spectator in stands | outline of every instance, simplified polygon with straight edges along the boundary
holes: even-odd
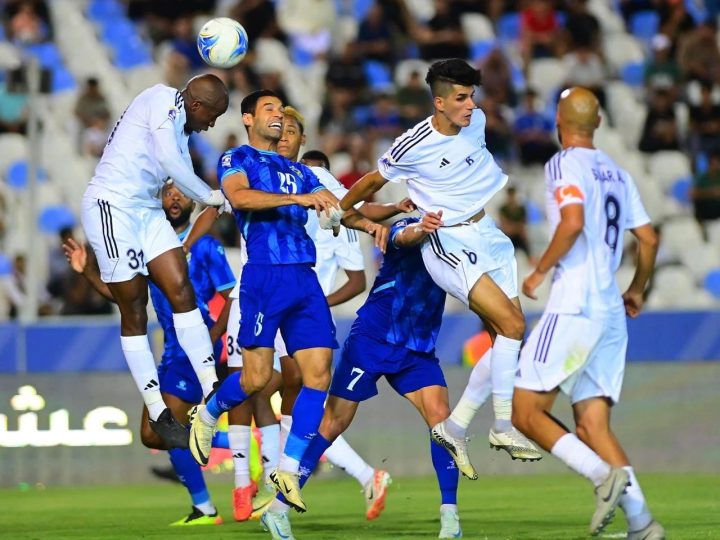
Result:
[[[22,308],[25,304],[27,300],[26,285],[26,263],[24,254],[19,254],[14,257],[12,273],[1,281],[10,305],[10,318],[14,319],[18,317]],[[38,315],[48,315],[52,312],[49,303],[49,294],[43,286],[38,295],[39,304],[38,311]]]
[[[389,93],[383,92],[378,94],[374,97],[366,123],[369,144],[373,149],[380,148],[384,149],[392,144],[395,138],[403,132],[402,121],[393,95]]]
[[[109,127],[109,115],[106,114],[93,117],[83,131],[81,135],[81,150],[83,155],[89,157],[99,159],[107,142]]]
[[[68,277],[74,273],[67,263],[66,257],[62,247],[63,243],[67,240],[73,237],[73,227],[63,227],[59,232],[58,244],[50,249],[48,256],[48,273],[49,275],[46,288],[49,294],[54,298],[61,298],[64,293],[64,288]]]
[[[716,38],[716,24],[712,21],[707,21],[698,26],[681,38],[678,53],[678,61],[685,80],[691,80],[720,82],[720,52]]]
[[[244,27],[248,35],[249,46],[252,50],[256,44],[257,39],[262,38],[273,38],[285,42],[285,36],[281,31],[277,22],[275,8],[275,2],[271,0],[239,0],[236,4],[230,11],[229,16],[240,22]]]
[[[339,89],[349,91],[356,95],[362,92],[366,87],[367,83],[365,73],[360,59],[357,54],[358,52],[353,43],[347,43],[339,56],[333,58],[329,63],[326,75],[326,80],[328,87],[328,94]]]
[[[482,75],[482,88],[485,95],[492,98],[496,102],[504,105],[515,106],[517,103],[517,97],[512,78],[512,67],[507,57],[501,47],[497,47],[490,51],[480,66]]]
[[[420,56],[425,60],[429,61],[446,58],[467,58],[469,54],[466,37],[462,28],[459,15],[449,0],[434,0],[435,14],[425,25],[414,25],[411,36],[420,45]]]
[[[581,86],[590,90],[596,95],[601,106],[605,110],[606,97],[604,87],[607,76],[605,66],[602,59],[593,49],[588,46],[578,46],[572,52],[568,52],[563,58],[563,63],[566,75],[563,87]]]
[[[700,153],[709,154],[713,153],[720,148],[720,105],[713,100],[713,88],[712,84],[706,82],[701,84],[701,92],[700,103],[697,105],[691,105],[689,109],[689,147],[694,156]]]
[[[79,96],[76,102],[74,111],[76,116],[84,127],[89,127],[97,117],[102,117],[108,118],[110,115],[109,107],[106,99],[100,89],[98,79],[90,76],[86,81],[85,88]]]
[[[7,12],[8,20],[8,36],[9,40],[16,44],[21,46],[39,43],[47,40],[50,36],[49,25],[46,18],[44,21],[38,10],[38,5],[43,3],[26,0],[18,2],[9,3]]]
[[[405,86],[401,87],[396,94],[396,101],[398,105],[403,127],[409,129],[423,119],[428,117],[432,112],[432,104],[427,86],[422,80],[419,71],[412,71]]]
[[[393,37],[391,24],[387,19],[382,5],[376,1],[371,6],[365,18],[359,25],[357,40],[355,45],[358,49],[360,56],[367,60],[374,60],[382,62],[392,66],[395,64],[395,56],[393,48]]]
[[[363,176],[371,170],[370,165],[371,160],[369,156],[369,149],[365,139],[360,133],[354,133],[348,137],[348,151],[351,161],[349,170],[338,177],[338,180],[348,189]]]
[[[485,136],[486,145],[488,149],[492,154],[494,158],[500,161],[507,161],[512,158],[513,150],[513,138],[511,125],[507,118],[504,105],[491,96],[487,96],[479,102],[479,106],[483,111],[486,117]]]
[[[677,97],[679,93],[679,88],[682,81],[682,77],[680,69],[677,63],[671,54],[672,44],[670,39],[665,34],[657,34],[651,39],[652,58],[648,60],[645,66],[644,78],[645,86],[648,91],[653,91],[659,89],[664,89],[670,91],[673,96]]]
[[[582,48],[589,49],[599,55],[602,54],[599,37],[600,35],[600,26],[597,18],[588,11],[588,0],[572,0],[567,3],[568,7],[568,14],[565,24],[565,28],[567,40],[567,49],[572,51],[578,48]]]
[[[521,52],[526,70],[531,59],[553,57],[558,56],[561,43],[560,26],[554,9],[551,0],[530,0],[525,9],[521,13]]]
[[[0,133],[26,133],[28,116],[28,96],[24,93],[15,93],[8,92],[4,83],[0,83]]]
[[[289,36],[293,48],[315,59],[325,59],[332,43],[332,37],[331,30],[335,24],[335,6],[332,0],[295,0],[277,3],[277,21],[282,32]]]
[[[229,149],[234,148],[240,146],[239,140],[236,134],[230,132],[227,136],[223,146],[223,152]]]
[[[545,115],[537,109],[537,93],[532,89],[528,89],[525,95],[523,108],[514,123],[515,140],[518,148],[522,164],[527,165],[537,164],[542,165],[559,149],[555,140],[555,128],[552,121]]]
[[[695,21],[687,11],[683,0],[662,0],[656,8],[660,18],[660,32],[670,38],[673,43],[675,42],[684,34],[691,31],[695,26]]]
[[[656,90],[653,94],[647,114],[638,148],[643,152],[650,153],[665,150],[679,150],[678,126],[674,109],[674,102],[670,93],[666,90]]]
[[[710,156],[707,171],[695,175],[693,181],[693,186],[691,190],[691,197],[693,201],[695,218],[702,224],[708,221],[720,219],[720,151],[714,151]]]
[[[499,227],[503,232],[512,242],[516,250],[523,250],[529,259],[530,258],[529,243],[527,233],[527,212],[525,206],[518,200],[516,188],[511,186],[506,189],[506,200],[499,209],[500,219]]]
[[[358,127],[354,116],[351,112],[355,103],[354,94],[344,89],[333,90],[326,93],[327,99],[320,117],[319,124],[323,151],[329,156],[346,147],[347,143],[347,134],[357,131]]]

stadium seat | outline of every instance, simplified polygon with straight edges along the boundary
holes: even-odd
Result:
[[[711,294],[715,299],[720,299],[720,269],[716,269],[708,273],[705,278],[703,285],[705,290]]]
[[[381,62],[369,60],[363,63],[363,68],[369,84],[372,89],[376,91],[387,89],[387,88],[392,86],[391,72],[387,65]]]
[[[30,45],[24,48],[24,51],[33,56],[37,59],[41,66],[48,68],[53,68],[59,64],[63,63],[62,57],[59,50],[55,44],[51,42]]]
[[[92,0],[88,6],[87,13],[90,19],[97,22],[111,21],[125,15],[123,7],[120,3],[115,0]]]
[[[461,15],[461,25],[467,41],[471,44],[475,42],[493,40],[495,37],[495,33],[491,21],[485,15],[478,13],[465,13]]]
[[[8,134],[0,134],[0,171],[4,171],[9,165],[18,160],[25,159],[28,151],[27,146],[27,140],[23,135],[6,133]]]
[[[63,228],[70,227],[74,227],[77,221],[74,215],[70,209],[63,205],[45,207],[40,213],[38,220],[39,227],[45,234],[56,234]]]
[[[527,213],[527,222],[531,225],[544,222],[544,214],[541,206],[532,201],[527,201],[525,205]]]
[[[101,37],[105,43],[115,49],[121,48],[128,41],[138,37],[137,30],[131,21],[127,19],[118,19],[120,20],[106,21],[102,27]]]
[[[429,65],[426,61],[419,59],[408,59],[400,61],[395,67],[394,72],[395,85],[399,88],[406,86],[412,72],[417,71],[420,75],[421,80],[424,80],[425,75],[427,72]]]
[[[705,243],[687,247],[680,252],[680,259],[683,263],[690,271],[697,283],[702,283],[706,276],[715,269],[720,269],[720,254],[716,251],[714,246]]]
[[[677,180],[691,175],[690,161],[686,154],[680,151],[661,151],[653,154],[648,157],[648,171],[651,177],[657,184],[662,191],[667,192],[675,182]]]
[[[77,87],[75,79],[71,73],[66,68],[61,65],[59,65],[52,70],[52,77],[51,81],[53,93],[58,93],[73,90]]]
[[[660,24],[660,17],[657,11],[653,10],[644,10],[635,13],[630,17],[629,28],[632,35],[644,42],[648,42],[658,33]]]
[[[486,40],[482,41],[475,41],[471,43],[470,48],[470,57],[473,62],[482,62],[487,56],[497,45],[496,40]]]
[[[664,224],[662,228],[662,244],[668,248],[670,252],[679,258],[682,257],[682,252],[699,246],[704,246],[704,241],[700,227],[694,217],[682,217],[671,220]]]
[[[537,91],[543,101],[548,101],[552,100],[554,94],[565,79],[566,75],[564,66],[561,60],[551,58],[532,59],[528,67],[528,85]]]
[[[21,63],[21,58],[18,49],[10,43],[0,41],[0,69],[13,69],[19,67]]]
[[[497,34],[498,38],[504,41],[517,41],[520,37],[521,25],[519,13],[508,13],[501,16],[497,23]]]
[[[367,15],[375,0],[353,0],[353,15],[358,21],[362,21]]]
[[[129,69],[150,64],[152,63],[152,58],[150,52],[145,44],[136,36],[127,42],[121,47],[115,49],[115,54],[113,60],[114,65],[121,69]]]
[[[643,62],[630,62],[621,67],[620,73],[621,79],[630,86],[635,87],[639,87],[643,85],[644,81],[645,66]]]
[[[690,195],[690,191],[692,187],[692,178],[686,177],[678,179],[671,187],[670,192],[671,196],[682,205],[687,206],[691,205]]]
[[[8,185],[14,189],[19,190],[25,189],[27,185],[29,169],[28,162],[24,160],[13,162],[7,169],[5,176]],[[47,172],[41,167],[37,167],[37,178],[39,182],[43,182],[47,180]]]
[[[0,253],[0,277],[12,274],[12,263],[9,258]]]
[[[637,39],[629,35],[618,33],[606,35],[603,39],[602,44],[604,53],[610,67],[614,72],[619,72],[623,66],[629,63],[639,63],[644,61],[644,56],[643,49]]]

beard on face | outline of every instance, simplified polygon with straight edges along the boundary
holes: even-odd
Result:
[[[173,228],[177,228],[184,225],[188,223],[193,210],[192,206],[191,204],[188,208],[183,208],[181,212],[178,216],[173,218],[170,214],[168,210],[165,210],[166,217],[170,223]]]

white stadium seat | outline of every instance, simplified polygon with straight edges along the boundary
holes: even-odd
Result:
[[[657,183],[659,189],[665,192],[672,186],[674,182],[680,178],[689,176],[691,173],[691,167],[690,160],[684,152],[668,150],[654,153],[648,157],[648,172],[653,181]]]
[[[644,61],[644,55],[642,47],[638,40],[627,34],[616,33],[604,36],[602,43],[604,54],[612,71],[617,72],[625,65],[629,63],[640,63]]]
[[[539,93],[543,100],[548,101],[552,99],[552,94],[563,84],[566,74],[565,68],[561,60],[551,58],[536,59],[531,61],[528,67],[528,85]]]
[[[485,15],[478,13],[465,13],[461,15],[461,25],[468,43],[491,40],[495,38],[495,33],[491,21]]]

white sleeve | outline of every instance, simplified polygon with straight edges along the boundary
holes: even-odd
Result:
[[[314,166],[309,168],[316,176],[322,185],[326,187],[339,201],[350,191],[343,185],[339,181],[332,173],[323,167]],[[355,210],[359,208],[365,203],[362,201],[354,206]]]
[[[340,268],[351,271],[361,271],[365,269],[364,259],[358,235],[358,231],[341,227],[340,233],[335,239],[335,256]]]
[[[152,132],[153,140],[156,156],[160,165],[164,171],[186,195],[195,200],[204,203],[210,200],[212,190],[203,180],[196,176],[192,168],[188,164],[180,150],[173,123],[168,121]]]
[[[633,229],[650,223],[651,220],[643,204],[638,190],[632,177],[627,172],[625,176],[627,187],[627,204],[625,224],[625,229]]]
[[[577,164],[567,157],[563,157],[563,151],[556,153],[545,165],[545,170],[546,182],[548,189],[560,208],[568,204],[583,204],[586,197],[583,175]]]

